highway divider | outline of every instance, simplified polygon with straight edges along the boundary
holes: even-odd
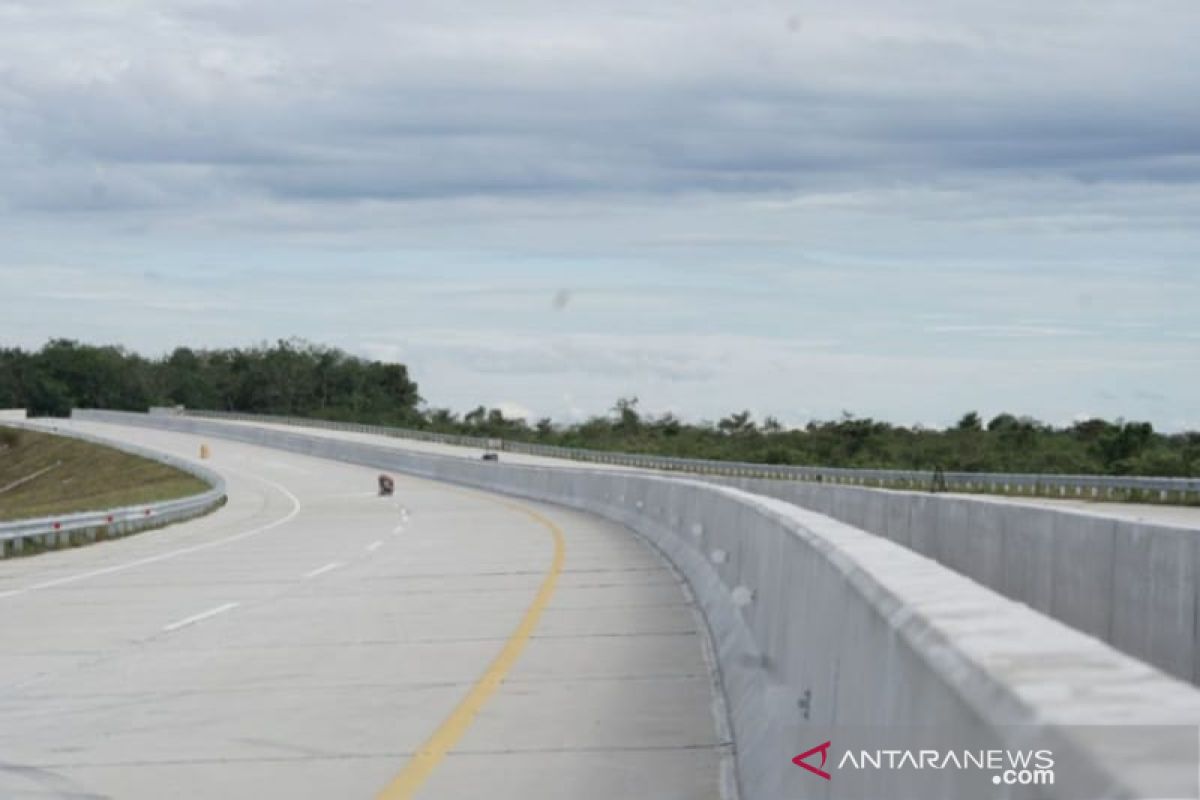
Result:
[[[397,438],[518,453],[578,461],[698,475],[797,481],[827,484],[947,492],[1090,499],[1129,502],[1157,502],[1179,504],[1200,504],[1200,478],[955,472],[916,470],[856,469],[679,458],[551,446],[512,440],[437,433],[421,430],[285,416],[194,410],[177,407],[158,407],[150,410],[152,414],[284,424],[383,435]]]
[[[1200,530],[1125,520],[1074,509],[1047,508],[982,498],[741,478],[714,480],[755,493],[778,498],[896,542],[988,587],[1186,681],[1200,684],[1200,640],[1197,629],[1200,600]]]
[[[625,455],[503,442],[510,451],[692,473],[704,479],[787,501],[897,542],[995,590],[1191,683],[1200,684],[1200,533],[1192,529],[1122,520],[1074,509],[1037,508],[979,497],[840,484],[831,480],[812,479],[809,468],[791,468],[772,476],[767,466]],[[501,442],[383,427],[282,417],[160,409],[159,414],[312,427],[431,441],[449,445],[498,449]],[[1172,496],[1182,496],[1181,484],[1200,486],[1200,480],[1073,478],[1071,495],[1080,494],[1089,481],[1111,493],[1118,487],[1142,486],[1142,491],[1165,492],[1164,486],[1177,486]],[[1047,485],[1045,476],[975,476],[970,476],[976,489],[993,481],[999,489]],[[909,476],[889,484],[918,484],[914,473],[834,470],[846,481],[871,482],[871,475]],[[779,480],[793,473],[801,479]]]
[[[224,478],[214,471],[162,452],[93,436],[78,431],[24,423],[12,419],[3,421],[6,426],[70,437],[113,448],[162,463],[188,473],[207,483],[210,488],[206,491],[192,496],[165,501],[108,509],[18,520],[0,523],[0,558],[25,554],[32,549],[52,549],[111,539],[189,519],[205,514],[222,505],[226,498]]]
[[[430,454],[309,434],[180,416],[78,410],[77,419],[148,427],[215,437],[438,480],[589,511],[626,525],[657,547],[685,577],[710,629],[736,753],[736,785],[745,800],[815,797],[916,796],[902,790],[903,776],[828,766],[833,775],[805,767],[804,755],[845,747],[854,730],[905,737],[914,729],[954,747],[983,741],[1001,748],[1046,748],[1060,764],[1059,782],[1035,795],[1043,798],[1195,797],[1197,768],[1195,736],[1200,717],[1200,691],[1097,640],[1003,596],[899,544],[785,501],[706,482],[645,473],[505,464]],[[937,772],[935,787],[921,798],[989,797],[1009,773],[998,773],[984,785],[974,770]],[[1010,788],[1005,797],[1030,797]]]

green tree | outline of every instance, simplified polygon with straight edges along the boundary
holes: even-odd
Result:
[[[982,420],[977,412],[973,411],[964,415],[955,426],[957,430],[964,431],[983,431],[983,425]]]
[[[639,430],[641,426],[641,419],[637,411],[638,397],[630,397],[626,398],[618,398],[612,410],[617,415],[617,427],[628,434]]]
[[[742,411],[721,419],[718,423],[718,429],[728,434],[734,435],[752,433],[756,430],[756,426],[751,417],[751,413],[748,409]]]

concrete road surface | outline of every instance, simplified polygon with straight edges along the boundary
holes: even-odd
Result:
[[[641,798],[693,800],[721,797],[730,762],[698,617],[678,581],[654,552],[623,528],[585,514],[399,476],[395,499],[374,496],[375,471],[214,439],[211,465],[229,478],[229,505],[210,517],[117,541],[0,563],[0,798],[223,798]],[[194,457],[199,437],[97,424],[70,423],[91,432]]]
[[[997,495],[979,495],[984,498],[1013,504],[1082,512],[1124,520],[1200,529],[1200,507],[1156,504],[1132,504],[1092,501],[1072,498],[1008,497]],[[307,435],[324,436],[407,450],[473,459],[478,459],[484,451],[475,448],[366,434],[305,427],[301,429]],[[594,469],[611,469],[640,472],[658,472],[616,465],[595,464],[542,456],[503,452],[499,457],[507,463]],[[298,430],[297,426],[231,421],[221,421],[230,425],[250,425],[281,430]],[[668,474],[684,477],[695,477],[673,472]]]

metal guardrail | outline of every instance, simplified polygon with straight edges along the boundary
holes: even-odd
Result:
[[[121,536],[150,527],[155,527],[199,516],[225,501],[226,494],[225,481],[218,473],[186,460],[160,452],[75,431],[5,420],[5,426],[66,436],[119,450],[168,465],[190,474],[206,482],[212,488],[197,495],[166,501],[102,510],[58,515],[0,523],[0,556],[21,551],[25,540],[41,541],[49,546]]]
[[[950,472],[910,470],[857,469],[751,463],[642,455],[542,445],[515,441],[437,433],[403,428],[284,416],[209,411],[164,409],[154,411],[209,419],[275,423],[295,426],[365,433],[458,446],[497,450],[577,461],[692,474],[808,481],[882,488],[1032,496],[1183,503],[1200,503],[1200,478]]]

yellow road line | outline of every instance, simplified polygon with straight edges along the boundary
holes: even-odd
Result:
[[[477,714],[500,686],[520,655],[536,627],[542,613],[548,605],[554,592],[565,559],[565,543],[562,530],[555,523],[533,510],[520,505],[488,497],[486,499],[529,516],[549,530],[554,539],[554,555],[551,567],[523,618],[498,655],[460,703],[413,756],[401,772],[377,796],[378,800],[408,800],[425,782],[436,767],[464,735]]]

